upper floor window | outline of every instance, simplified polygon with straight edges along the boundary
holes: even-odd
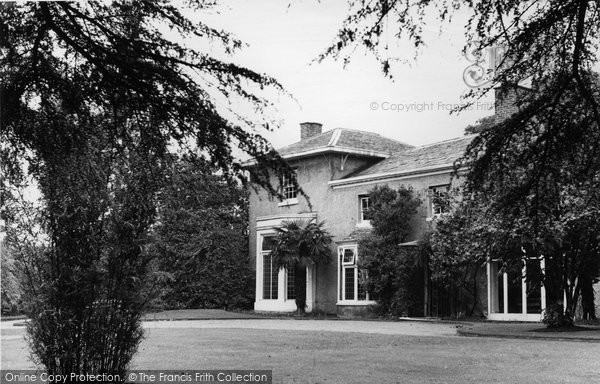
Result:
[[[366,196],[359,196],[359,221],[360,223],[369,224],[371,219],[370,215],[369,214],[369,209],[371,206],[371,204],[369,196],[365,195]]]
[[[440,215],[446,213],[450,211],[450,185],[445,185],[441,186],[429,187],[430,204],[432,216]]]
[[[298,192],[297,187],[294,182],[295,182],[296,178],[295,172],[290,174],[284,174],[282,178],[282,194],[285,200],[297,199],[297,194]]]

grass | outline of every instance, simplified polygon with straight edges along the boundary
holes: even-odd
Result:
[[[238,329],[150,329],[132,366],[137,369],[273,369],[274,382],[279,383],[457,383],[578,383],[595,381],[600,370],[600,344],[528,340],[504,340],[449,337],[430,337],[396,336],[374,334]]]
[[[165,369],[273,369],[274,383],[526,383],[576,383],[597,382],[600,369],[600,343],[564,341],[469,338],[451,336],[434,337],[317,331],[240,329],[234,328],[175,328],[146,328],[146,337],[132,363],[132,369]],[[2,330],[2,365],[4,369],[25,368],[27,350],[19,330]],[[424,325],[406,324],[409,328]],[[293,327],[296,322],[289,320],[289,326]]]

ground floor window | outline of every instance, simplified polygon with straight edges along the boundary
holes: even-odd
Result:
[[[542,274],[544,266],[544,259],[530,259],[520,265],[509,266],[503,265],[499,260],[493,260],[488,263],[488,317],[493,320],[527,320],[538,321],[545,306],[545,290],[539,281],[526,277]]]
[[[296,296],[295,295],[295,272],[294,268],[286,268],[286,282],[287,280],[286,289],[286,299],[289,300],[294,300]]]
[[[264,236],[262,242],[262,251],[261,251],[263,262],[263,277],[262,275],[263,289],[262,298],[266,300],[276,300],[278,297],[278,270],[273,263],[273,257],[269,254],[274,244],[274,238],[271,236]]]
[[[339,287],[338,296],[338,301],[369,301],[369,296],[365,288],[364,283],[366,276],[366,271],[362,270],[358,267],[358,254],[356,245],[352,245],[348,246],[342,246],[338,247],[338,263],[339,267],[338,274]]]

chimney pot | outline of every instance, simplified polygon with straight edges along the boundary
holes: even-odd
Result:
[[[302,140],[308,139],[308,138],[316,136],[322,133],[322,125],[321,123],[311,122],[302,122],[304,123],[300,123],[301,139]]]

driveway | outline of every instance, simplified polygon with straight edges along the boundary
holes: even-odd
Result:
[[[131,365],[133,370],[152,369],[273,369],[274,383],[424,383],[537,383],[550,384],[596,382],[600,371],[600,344],[574,341],[528,340],[516,340],[485,338],[470,338],[457,336],[455,326],[445,323],[324,320],[262,319],[233,320],[161,321],[144,322],[146,334]],[[32,368],[23,336],[24,328],[2,323],[2,367],[10,369]]]
[[[304,331],[321,332],[352,333],[436,337],[456,337],[456,327],[450,324],[415,322],[358,321],[354,320],[299,320],[287,319],[244,319],[210,320],[153,321],[143,322],[143,326],[146,330],[146,338],[151,339],[154,333],[164,335],[164,332],[152,332],[156,330],[183,330],[222,329],[288,331],[300,332]],[[0,322],[1,346],[1,362],[3,367],[18,369],[35,368],[34,364],[30,361],[27,347],[24,337],[25,328],[22,320]]]
[[[148,329],[167,328],[201,328],[205,329],[222,328],[254,329],[263,330],[314,331],[359,333],[393,335],[422,336],[456,336],[456,326],[448,323],[418,322],[401,321],[399,322],[377,321],[339,320],[316,320],[274,319],[249,319],[247,320],[214,320],[192,321],[161,321],[145,322],[143,327]]]

